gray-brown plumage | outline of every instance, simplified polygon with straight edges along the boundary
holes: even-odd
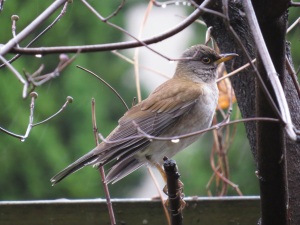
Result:
[[[145,137],[140,137],[129,140],[123,140],[125,138],[137,135],[137,130],[133,123],[133,121],[137,124],[141,130],[152,136],[169,137],[188,133],[207,128],[211,125],[212,119],[217,105],[218,95],[218,89],[216,83],[217,67],[220,62],[226,61],[238,55],[235,54],[228,54],[220,55],[210,48],[204,45],[197,45],[191,47],[184,52],[182,58],[191,57],[198,53],[195,57],[189,60],[179,61],[173,78],[160,85],[148,98],[133,107],[125,113],[123,117],[119,119],[119,124],[106,139],[109,141],[120,141],[116,143],[107,143],[103,142],[91,151],[77,160],[52,178],[53,185],[59,182],[67,176],[88,165],[103,166],[112,161],[116,160],[106,178],[106,182],[116,182],[148,162],[162,164],[163,160],[163,156],[172,157],[177,153],[198,139],[200,135],[195,136],[183,139],[176,143],[169,141],[152,141]]]

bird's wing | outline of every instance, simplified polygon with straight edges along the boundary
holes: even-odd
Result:
[[[95,150],[94,154],[99,155],[97,162],[101,162],[102,166],[117,158],[115,165],[126,159],[147,146],[151,142],[147,137],[139,137],[128,140],[121,140],[138,135],[137,129],[132,122],[134,121],[142,131],[152,136],[158,136],[162,134],[167,130],[175,125],[195,104],[198,100],[200,95],[203,94],[201,86],[192,82],[181,80],[180,82],[173,78],[163,85],[159,87],[145,100],[135,106],[125,113],[125,114],[119,121],[119,125],[107,138],[108,141],[119,141],[116,143],[103,143]]]
[[[102,166],[116,159],[112,169],[108,175],[106,182],[116,181],[130,173],[144,164],[133,158],[133,156],[136,152],[143,149],[150,144],[150,139],[143,137],[138,137],[128,140],[123,139],[138,135],[137,130],[133,123],[134,120],[141,130],[152,136],[158,136],[162,134],[167,130],[175,125],[187,112],[193,108],[203,91],[199,84],[183,80],[179,81],[173,78],[157,88],[147,99],[136,105],[126,112],[124,116],[119,121],[119,125],[114,130],[105,140],[118,142],[110,143],[103,142],[94,149],[74,162],[51,179],[54,185],[69,175],[90,164]]]

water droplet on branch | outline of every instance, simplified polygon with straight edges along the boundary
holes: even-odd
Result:
[[[173,143],[177,143],[181,140],[179,139],[172,139],[171,142]]]

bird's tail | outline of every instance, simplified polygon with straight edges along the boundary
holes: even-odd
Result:
[[[52,186],[53,186],[62,180],[69,175],[79,170],[84,167],[93,163],[99,157],[98,155],[94,155],[94,151],[93,150],[91,151],[80,158],[60,172],[53,177],[50,181],[52,182]]]

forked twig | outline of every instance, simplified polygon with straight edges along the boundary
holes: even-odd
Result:
[[[225,182],[232,186],[237,192],[240,196],[244,196],[243,195],[236,184],[232,183],[231,181],[226,178],[221,174],[220,173],[216,168],[214,162],[213,157],[215,146],[214,146],[212,151],[211,154],[211,166],[215,173],[220,178]]]
[[[29,123],[27,129],[25,133],[25,135],[19,135],[9,131],[1,127],[0,126],[0,130],[14,137],[19,138],[23,143],[28,136],[32,128],[33,127],[39,125],[48,121],[56,116],[62,111],[65,109],[68,103],[72,103],[73,99],[69,96],[68,95],[67,100],[60,110],[56,113],[48,118],[38,123],[34,124],[33,123],[34,104],[34,100],[38,97],[38,94],[36,92],[32,92],[29,94],[33,97],[31,99],[30,110]]]
[[[25,28],[18,34],[8,42],[0,48],[0,55],[2,55],[2,56],[9,52],[11,49],[15,47],[15,45],[19,43],[32,33],[32,31],[36,29],[42,22],[50,16],[61,6],[67,1],[65,0],[56,0],[43,12],[33,21]]]
[[[31,41],[24,47],[26,48],[30,46],[44,34],[53,27],[56,22],[60,20],[61,17],[65,14],[68,3],[68,1],[66,1],[64,6],[61,12],[53,22],[44,30]],[[16,55],[12,58],[7,62],[11,63],[20,57],[23,54],[18,54]],[[1,64],[3,65],[0,65],[0,69],[5,66],[5,64]],[[15,35],[14,36],[15,38]],[[19,49],[19,46],[18,47]]]

